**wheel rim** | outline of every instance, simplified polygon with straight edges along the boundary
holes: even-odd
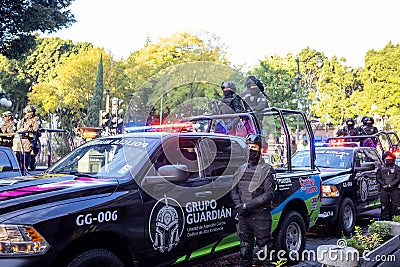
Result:
[[[301,229],[298,223],[294,222],[291,222],[288,226],[286,234],[286,246],[289,251],[299,251],[301,246],[302,240],[302,236]]]
[[[344,209],[343,218],[343,224],[344,228],[350,228],[352,226],[354,218],[354,215],[352,210],[350,206],[348,205],[346,205]]]

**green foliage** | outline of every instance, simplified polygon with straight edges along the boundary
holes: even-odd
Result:
[[[381,240],[385,241],[390,239],[391,238],[392,230],[391,226],[389,222],[381,221],[375,221],[377,222],[373,222],[368,228],[368,232],[372,234],[377,234]]]
[[[97,75],[96,78],[94,91],[92,99],[90,101],[90,105],[88,111],[88,115],[85,119],[85,125],[95,127],[99,126],[99,113],[102,108],[103,110],[103,96],[104,92],[103,79],[103,70],[102,55],[100,55],[100,58],[97,71]]]
[[[38,31],[45,33],[50,33],[71,25],[75,20],[73,15],[68,8],[74,0],[55,0],[51,1],[43,0],[31,0],[27,1],[23,0],[4,0],[0,2],[0,16],[2,19],[2,23],[0,23],[0,53],[11,58],[16,58],[29,50],[33,41],[32,34]]]
[[[400,215],[396,215],[394,216],[393,216],[392,220],[393,222],[397,222],[400,223]]]
[[[382,240],[378,233],[374,233],[370,234],[370,233],[363,235],[362,230],[360,226],[355,226],[355,230],[354,235],[353,235],[349,238],[343,237],[347,242],[347,247],[352,247],[358,250],[360,255],[362,255],[365,250],[369,250],[370,251],[379,246],[382,242]]]

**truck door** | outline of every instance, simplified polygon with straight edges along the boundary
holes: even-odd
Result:
[[[376,180],[376,173],[377,167],[382,164],[381,160],[378,154],[375,150],[366,148],[360,148],[355,154],[356,171],[358,167],[361,170],[356,172],[357,186],[357,211],[361,212],[367,210],[374,209],[372,208],[378,207],[379,201],[379,188],[378,184]],[[371,166],[370,168],[362,166]]]
[[[158,151],[151,158],[151,166],[144,178],[141,187],[144,191],[142,195],[145,208],[145,250],[144,257],[154,264],[156,259],[166,263],[169,259],[173,262],[180,257],[179,261],[190,259],[196,256],[191,252],[199,250],[216,241],[217,237],[208,226],[217,218],[221,217],[222,210],[217,206],[217,201],[213,196],[213,186],[210,178],[203,175],[199,158],[198,143],[199,137],[175,137],[164,142]]]

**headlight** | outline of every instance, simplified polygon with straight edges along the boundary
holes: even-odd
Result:
[[[45,239],[31,226],[15,225],[0,225],[0,256],[7,256],[30,255],[35,255],[44,254],[50,246]]]
[[[339,197],[339,192],[337,188],[335,187],[337,186],[331,185],[323,185],[322,187],[323,193],[323,197]]]

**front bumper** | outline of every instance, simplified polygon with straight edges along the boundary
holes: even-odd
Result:
[[[316,224],[325,225],[332,225],[336,223],[338,217],[339,203],[339,198],[335,197],[324,197],[322,203],[320,210],[319,216]]]

